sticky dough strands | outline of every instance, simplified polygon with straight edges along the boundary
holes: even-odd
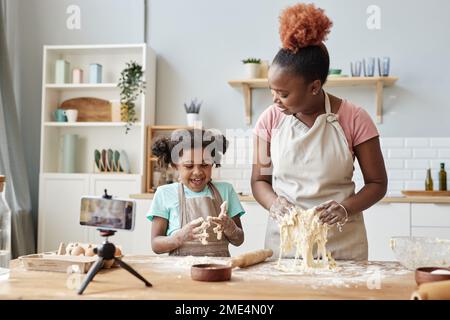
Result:
[[[297,207],[288,214],[284,216],[280,225],[280,253],[278,263],[280,268],[282,255],[290,251],[295,247],[295,263],[301,255],[302,256],[301,270],[309,270],[313,268],[334,268],[334,261],[326,250],[327,235],[329,226],[322,224],[319,219],[320,212],[316,212],[314,208],[306,210]],[[317,246],[317,259],[314,259],[313,252],[315,246]]]
[[[203,245],[207,245],[208,243],[207,239],[208,235],[207,229],[211,226],[211,222],[217,226],[213,228],[213,232],[216,234],[217,240],[221,240],[222,239],[223,231],[223,226],[220,224],[216,223],[213,221],[211,216],[208,216],[205,222],[204,220],[202,224],[200,227],[202,231],[200,235],[200,240]],[[227,201],[224,201],[221,205],[220,207],[221,211],[220,210],[219,216],[228,214],[227,213]]]

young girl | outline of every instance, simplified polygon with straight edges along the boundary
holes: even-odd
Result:
[[[152,248],[154,252],[159,254],[168,252],[172,255],[215,256],[229,256],[228,243],[238,246],[244,242],[244,235],[240,219],[244,212],[237,195],[231,184],[224,182],[212,182],[211,178],[213,165],[219,168],[221,157],[227,149],[227,142],[224,136],[220,134],[215,134],[210,130],[192,129],[194,130],[178,130],[172,133],[171,138],[160,137],[153,145],[152,150],[153,154],[158,157],[159,163],[166,167],[171,166],[179,172],[179,182],[158,187],[153,200],[150,211],[147,217],[152,223]],[[211,225],[206,229],[207,235],[207,244],[203,244],[200,240],[204,231],[201,224],[211,216]],[[220,214],[222,202],[227,201],[227,214]],[[218,227],[224,231],[221,238],[213,229]]]

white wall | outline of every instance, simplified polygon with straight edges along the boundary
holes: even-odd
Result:
[[[201,114],[206,126],[222,129],[245,127],[242,94],[240,90],[232,88],[227,84],[227,80],[239,78],[242,74],[241,59],[252,55],[270,61],[280,46],[278,35],[278,15],[283,8],[299,1],[277,0],[229,0],[225,1],[197,0],[151,0],[149,8],[149,42],[158,54],[157,122],[161,124],[178,124],[186,122],[182,103],[196,96],[206,102]],[[396,86],[385,90],[385,111],[384,122],[378,127],[384,137],[434,137],[449,136],[450,64],[450,43],[448,39],[450,2],[445,0],[414,1],[400,0],[393,1],[385,0],[322,0],[313,2],[324,9],[334,23],[327,45],[330,51],[332,68],[342,68],[348,75],[350,61],[370,56],[391,56],[391,74],[400,78]],[[333,89],[332,92],[363,106],[373,115],[375,110],[375,100],[374,89]],[[381,8],[381,30],[370,30],[366,27],[367,7],[374,4]],[[257,90],[253,102],[254,120],[271,102],[268,90]]]

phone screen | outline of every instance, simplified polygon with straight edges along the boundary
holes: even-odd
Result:
[[[80,224],[83,225],[106,229],[110,229],[133,230],[134,226],[135,206],[135,201],[127,199],[105,199],[101,197],[82,197],[81,201],[80,220]]]

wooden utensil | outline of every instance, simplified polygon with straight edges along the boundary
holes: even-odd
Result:
[[[273,255],[273,251],[270,249],[262,249],[264,250],[259,250],[243,254],[232,258],[229,264],[232,268],[237,267],[241,268],[245,268],[265,261],[265,260]]]
[[[262,262],[273,255],[273,251],[269,249],[265,249],[263,250],[259,250],[243,254],[236,257],[232,258],[228,264],[197,264],[191,266],[191,279],[199,281],[227,281],[231,279],[231,273],[233,268],[237,267],[241,268],[245,268]]]
[[[61,103],[60,109],[73,109],[78,110],[78,114],[77,121],[82,122],[112,122],[112,111],[111,102],[107,100],[91,97],[80,97],[67,100]]]

